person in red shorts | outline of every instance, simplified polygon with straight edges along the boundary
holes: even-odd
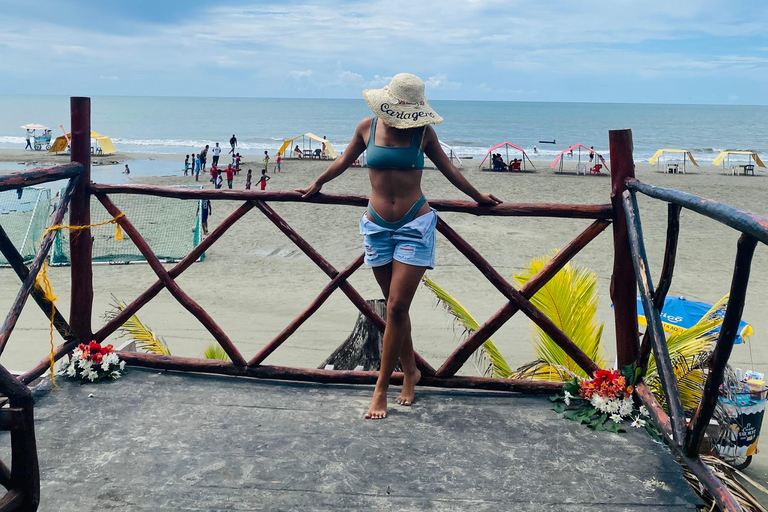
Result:
[[[231,189],[233,188],[233,178],[235,173],[235,169],[233,168],[231,164],[229,164],[225,171],[226,173],[228,188]]]
[[[259,181],[261,185],[261,190],[264,191],[266,187],[266,183],[271,177],[266,174],[267,170],[265,167],[263,170],[262,168],[262,175]]]
[[[212,165],[210,169],[210,181],[215,184],[219,173],[217,166],[213,165]]]

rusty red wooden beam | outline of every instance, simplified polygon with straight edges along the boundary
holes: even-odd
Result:
[[[438,217],[437,228],[469,261],[475,265],[478,269],[509,301],[513,303],[562,348],[565,353],[588,374],[591,374],[600,367],[593,361],[558,327],[542,312],[531,303],[528,298],[515,288],[502,276],[467,242],[442,220]],[[440,376],[447,375],[441,372]]]
[[[313,314],[317,311],[320,307],[340,285],[348,279],[364,262],[364,254],[362,254],[346,268],[334,277],[308,307],[295,318],[292,322],[255,356],[248,362],[248,366],[258,366],[286,340]]]
[[[0,175],[0,191],[13,190],[21,188],[64,179],[69,179],[80,175],[83,170],[83,166],[76,162],[66,164],[32,169],[23,171]]]
[[[254,207],[254,203],[249,201],[243,204],[218,225],[209,235],[184,258],[167,272],[173,280],[188,268],[233,225],[249,211]],[[93,339],[101,342],[114,332],[153,298],[165,287],[164,281],[158,279],[155,283],[117,314],[94,334]]]
[[[634,194],[627,190],[623,196],[623,200],[634,271],[641,298],[650,335],[656,365],[670,412],[675,443],[681,446],[685,438],[686,422],[682,405],[676,377],[669,353],[659,311],[653,304],[653,287],[644,244],[640,219]]]
[[[44,263],[56,235],[56,231],[50,231],[42,238],[37,252],[31,264],[8,314],[0,330],[0,354],[2,354],[19,317],[33,288],[37,287],[36,281],[38,274]],[[61,206],[56,212],[52,221],[52,225],[57,225],[61,223],[67,210],[66,206],[71,199],[78,183],[78,175],[71,179],[62,196]],[[11,253],[10,248],[4,245],[7,241],[0,239],[0,248],[5,253]],[[48,312],[49,319],[53,311]]]
[[[124,215],[117,219],[118,223],[135,244],[159,279],[164,282],[166,288],[182,306],[190,312],[211,334],[221,346],[235,365],[244,366],[246,362],[240,353],[226,334],[202,307],[189,297],[170,276],[150,247],[132,224]],[[113,217],[117,217],[122,213],[108,197],[102,194],[95,195]]]
[[[653,303],[655,308],[661,312],[663,308],[666,296],[670,288],[674,272],[679,235],[679,219],[681,207],[673,204],[668,204],[668,221],[666,245],[661,274],[653,296]],[[638,366],[646,370],[651,351],[650,330],[646,330],[641,345],[637,362]]]
[[[508,320],[519,310],[517,305],[510,302],[505,305],[459,345],[438,370],[436,375],[442,377],[452,376],[460,369],[474,352]],[[520,289],[521,294],[528,299],[532,297],[583,248],[610,225],[610,221],[598,220],[593,223],[560,251],[532,278]]]
[[[90,228],[69,232],[71,266],[70,314],[69,323],[74,333],[79,339],[89,341],[92,337],[93,286],[92,259],[92,240]],[[70,100],[71,122],[71,161],[82,166],[80,177],[70,204],[69,225],[86,226],[91,224],[89,187],[91,176],[90,150],[91,146],[91,107],[90,98],[73,96]]]
[[[299,192],[287,191],[225,190],[206,189],[202,190],[135,184],[119,185],[91,184],[92,193],[113,194],[139,194],[181,199],[250,200],[285,202],[299,202],[356,206],[365,207],[369,201],[367,196],[343,194],[327,194],[319,193],[303,200]],[[612,215],[611,205],[539,203],[505,203],[494,206],[481,206],[471,201],[439,199],[430,199],[429,204],[438,211],[449,212],[459,212],[485,216],[530,216],[599,219],[610,219]]]
[[[269,206],[262,201],[257,201],[256,205],[269,220],[298,247],[324,272],[332,279],[337,276],[338,271]],[[382,333],[385,329],[387,323],[377,314],[360,294],[345,280],[340,283],[339,287],[362,314],[366,316]],[[434,375],[435,371],[433,367],[416,352],[414,352],[417,366],[425,375]]]
[[[647,408],[651,417],[659,428],[666,443],[682,463],[686,465],[704,487],[715,499],[721,510],[725,512],[743,512],[741,507],[722,481],[715,475],[710,467],[703,463],[698,455],[688,456],[682,447],[673,442],[673,429],[669,418],[650,390],[643,381],[635,386],[635,395]]]
[[[201,359],[132,352],[118,352],[119,356],[129,365],[150,368],[260,378],[264,379],[287,380],[327,383],[354,384],[375,384],[378,377],[378,371],[346,371],[283,367],[266,365],[239,367],[225,361]],[[562,389],[563,383],[512,379],[503,379],[479,377],[458,377],[440,378],[433,376],[424,376],[418,385],[446,388],[482,389],[525,393],[550,394],[558,392]],[[391,383],[396,385],[402,383],[402,373],[397,372],[393,374]]]
[[[701,400],[688,427],[685,449],[686,454],[691,457],[697,454],[708,424],[713,414],[718,401],[719,389],[723,382],[725,370],[736,338],[744,307],[749,280],[752,258],[758,241],[754,238],[743,233],[738,242],[737,251],[728,304],[715,347],[710,358],[709,366]]]

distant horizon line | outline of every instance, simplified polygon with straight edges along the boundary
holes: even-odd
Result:
[[[606,105],[638,105],[661,106],[714,106],[737,107],[766,107],[768,104],[714,103],[670,103],[648,102],[571,101],[537,100],[492,100],[466,99],[434,99],[430,102],[470,102],[493,103],[535,103],[558,104],[583,104]],[[128,95],[106,94],[97,94],[84,97],[127,98],[142,98],[197,99],[249,99],[272,100],[305,100],[309,101],[320,100],[327,100],[358,101],[358,98],[307,97],[282,97],[278,96],[270,97],[244,96],[183,96],[161,95]],[[34,94],[12,93],[0,93],[0,97],[7,96],[24,96],[31,97],[38,96],[61,97],[78,97],[77,95],[57,94]],[[364,101],[361,96],[360,101]]]

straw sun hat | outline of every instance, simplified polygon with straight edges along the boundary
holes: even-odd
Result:
[[[389,85],[381,89],[368,89],[363,91],[363,95],[370,108],[377,117],[381,118],[384,123],[395,128],[403,129],[419,127],[429,124],[439,124],[444,120],[429,106],[424,95],[425,85],[423,81],[413,74],[401,73],[394,76]]]

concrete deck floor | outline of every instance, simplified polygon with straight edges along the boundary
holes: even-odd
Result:
[[[697,499],[683,479],[681,470],[667,450],[636,429],[621,435],[595,433],[554,413],[546,397],[421,388],[413,408],[391,407],[389,419],[374,422],[362,419],[372,388],[260,381],[133,369],[130,374],[115,382],[83,386],[59,378],[59,388],[51,388],[49,381],[37,387],[36,430],[41,469],[41,511],[117,510],[122,511],[296,510],[459,511],[696,510]],[[390,390],[392,403],[398,389]]]

